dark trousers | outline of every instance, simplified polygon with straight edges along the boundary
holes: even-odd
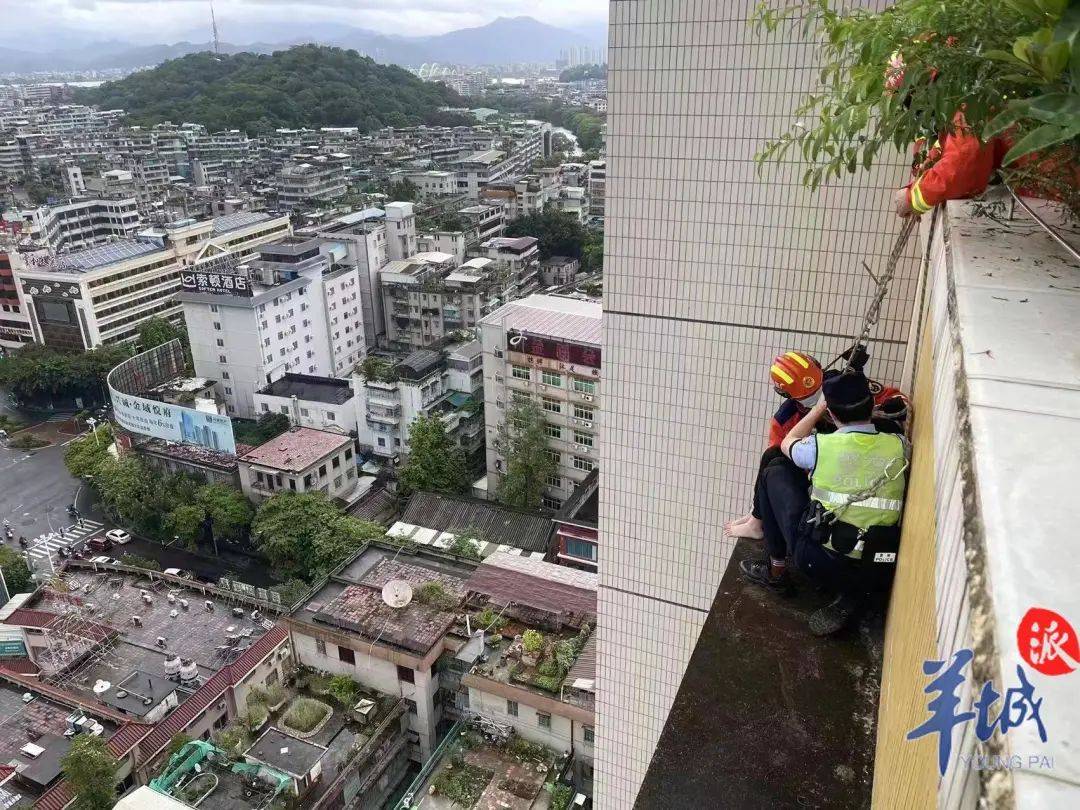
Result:
[[[772,456],[767,462],[764,457],[755,486],[754,499],[754,514],[762,520],[765,545],[771,557],[780,560],[795,554],[801,522],[809,502],[809,483],[807,474],[781,453]]]
[[[751,513],[755,518],[761,519],[762,517],[759,511],[758,504],[757,492],[761,485],[761,477],[763,472],[770,463],[778,459],[786,459],[779,446],[773,446],[764,451],[759,464],[758,476],[755,482],[754,504]]]
[[[860,588],[860,577],[857,564],[849,558],[824,548],[804,521],[810,503],[808,475],[780,453],[763,462],[755,488],[755,513],[762,520],[765,544],[771,559],[784,559],[790,556],[798,569],[814,582],[840,593],[856,593]]]

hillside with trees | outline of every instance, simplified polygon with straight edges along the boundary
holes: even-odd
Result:
[[[463,116],[438,111],[440,107],[465,107],[465,99],[441,83],[424,82],[399,67],[381,65],[355,51],[304,44],[268,55],[247,53],[220,55],[206,52],[189,55],[76,94],[79,102],[96,104],[106,109],[125,108],[132,124],[151,125],[165,121],[202,123],[211,131],[240,129],[256,135],[281,127],[355,126],[366,132],[388,125],[401,127],[424,123],[453,125],[467,122]]]

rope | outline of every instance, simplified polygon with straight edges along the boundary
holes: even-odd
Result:
[[[897,237],[889,256],[884,270],[880,276],[876,276],[864,260],[863,267],[876,285],[875,295],[864,317],[862,328],[851,349],[842,373],[848,373],[854,370],[852,363],[857,347],[867,345],[871,331],[880,319],[881,309],[900,261],[905,251],[908,242],[918,223],[918,217],[909,216],[905,218],[903,226]],[[844,357],[840,354],[826,367],[826,371]]]

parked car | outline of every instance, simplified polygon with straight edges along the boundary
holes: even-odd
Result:
[[[91,563],[107,565],[116,565],[120,564],[120,561],[114,558],[107,556],[97,556],[90,559]]]
[[[86,546],[89,549],[93,551],[107,551],[113,549],[113,542],[106,536],[97,536],[87,541]]]
[[[131,535],[126,531],[122,529],[110,529],[105,535],[111,542],[117,545],[122,545],[131,541],[132,539]]]
[[[192,579],[194,578],[192,573],[183,569],[177,568],[165,568],[163,573],[186,579]]]

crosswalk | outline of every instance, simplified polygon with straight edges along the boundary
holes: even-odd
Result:
[[[104,527],[102,523],[84,518],[81,527],[77,524],[65,528],[62,535],[57,531],[46,533],[28,541],[28,555],[33,560],[45,560],[51,555],[56,555],[59,548],[70,545],[72,549],[79,549],[83,542]]]

